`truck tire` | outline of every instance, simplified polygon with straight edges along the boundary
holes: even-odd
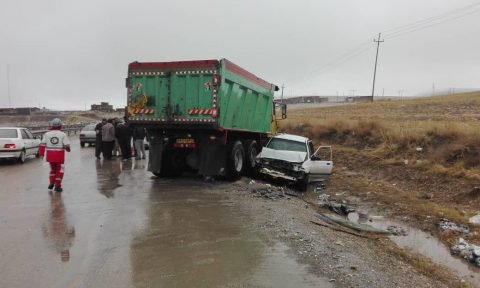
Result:
[[[244,147],[241,141],[235,141],[231,147],[231,149],[228,149],[227,166],[227,172],[226,176],[228,180],[233,181],[240,179],[243,174],[245,167],[245,152]]]
[[[85,147],[85,142],[80,142],[80,144],[82,148]]]
[[[255,158],[256,160],[256,157],[260,151],[259,146],[256,140],[247,140],[246,142],[245,140],[246,160],[246,169],[247,175],[252,176],[256,176],[257,172]]]
[[[162,167],[162,172],[161,174],[166,176],[169,177],[177,177],[182,175],[185,168],[185,159],[184,155],[178,152],[174,151],[166,151],[163,156]],[[163,168],[168,168],[166,169]]]

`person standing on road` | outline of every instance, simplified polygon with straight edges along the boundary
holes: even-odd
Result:
[[[106,124],[107,122],[107,120],[106,119],[102,119],[102,122],[98,123],[95,127],[96,138],[95,145],[95,155],[97,159],[100,159],[100,155],[102,152],[102,126]]]
[[[115,135],[118,140],[119,145],[121,150],[122,157],[122,161],[126,161],[132,157],[131,145],[132,135],[132,131],[129,125],[123,122],[120,122],[117,126],[115,130]]]
[[[121,151],[118,139],[116,135],[115,134],[113,152],[113,156],[120,156]],[[115,117],[114,119],[113,117],[112,123],[116,131],[118,125],[120,122],[119,118]]]
[[[64,174],[65,151],[70,152],[70,143],[66,134],[61,131],[62,125],[62,120],[56,118],[51,121],[51,130],[45,134],[39,148],[39,157],[45,157],[47,162],[49,162],[50,166],[49,182],[48,189],[50,190],[54,189],[55,192],[62,192],[63,190],[61,185]]]
[[[145,159],[145,149],[144,140],[146,135],[145,130],[145,128],[141,127],[135,127],[133,131],[133,137],[135,150],[136,160]]]
[[[112,123],[112,119],[109,119],[106,124],[102,126],[102,150],[104,159],[109,160],[113,159],[112,158],[112,152],[115,141],[115,129]]]

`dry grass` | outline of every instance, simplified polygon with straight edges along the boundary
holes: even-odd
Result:
[[[384,101],[315,109],[293,110],[289,112],[289,119],[282,123],[280,130],[290,133],[304,135],[313,139],[318,143],[324,143],[335,144],[363,150],[367,149],[374,155],[387,161],[402,159],[408,159],[414,163],[418,161],[429,164],[432,172],[437,172],[455,177],[471,177],[478,180],[478,170],[480,166],[480,93],[469,93],[455,96],[418,99],[403,101]]]
[[[480,202],[480,193],[471,193],[473,187],[480,186],[480,93],[469,93],[455,96],[418,99],[403,101],[384,101],[314,109],[290,110],[288,119],[281,123],[280,131],[308,136],[318,144],[328,144],[333,145],[335,169],[325,192],[331,195],[343,192],[347,195],[360,197],[364,204],[382,214],[397,217],[418,228],[430,231],[446,244],[452,244],[461,236],[454,233],[440,233],[436,227],[439,218],[447,218],[462,224],[468,223],[468,218],[477,213]],[[410,263],[425,275],[447,281],[448,277],[429,261],[401,248],[389,248],[392,254]],[[477,232],[468,237],[468,241],[476,244],[480,243],[480,227],[470,226],[471,230]],[[461,283],[450,282],[451,287],[462,287]]]

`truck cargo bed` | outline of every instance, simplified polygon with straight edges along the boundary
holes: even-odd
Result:
[[[144,63],[134,62],[129,65],[127,82],[128,94],[128,101],[127,114],[130,122],[156,127],[160,129],[176,129],[180,127],[225,130],[234,130],[259,133],[270,133],[274,110],[272,106],[273,96],[276,86],[267,82],[229,61],[225,59],[219,60],[186,61],[176,62],[154,62]]]

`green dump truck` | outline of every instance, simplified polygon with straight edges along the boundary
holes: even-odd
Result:
[[[126,109],[127,119],[131,126],[142,126],[146,128],[150,147],[148,170],[158,176],[177,176],[186,170],[193,170],[204,176],[225,176],[230,180],[238,179],[242,174],[254,171],[256,156],[269,136],[276,133],[276,120],[286,118],[286,105],[273,101],[273,96],[278,87],[265,81],[231,62],[225,59],[213,60],[169,62],[134,62],[129,64],[126,84],[128,91],[128,105]]]

